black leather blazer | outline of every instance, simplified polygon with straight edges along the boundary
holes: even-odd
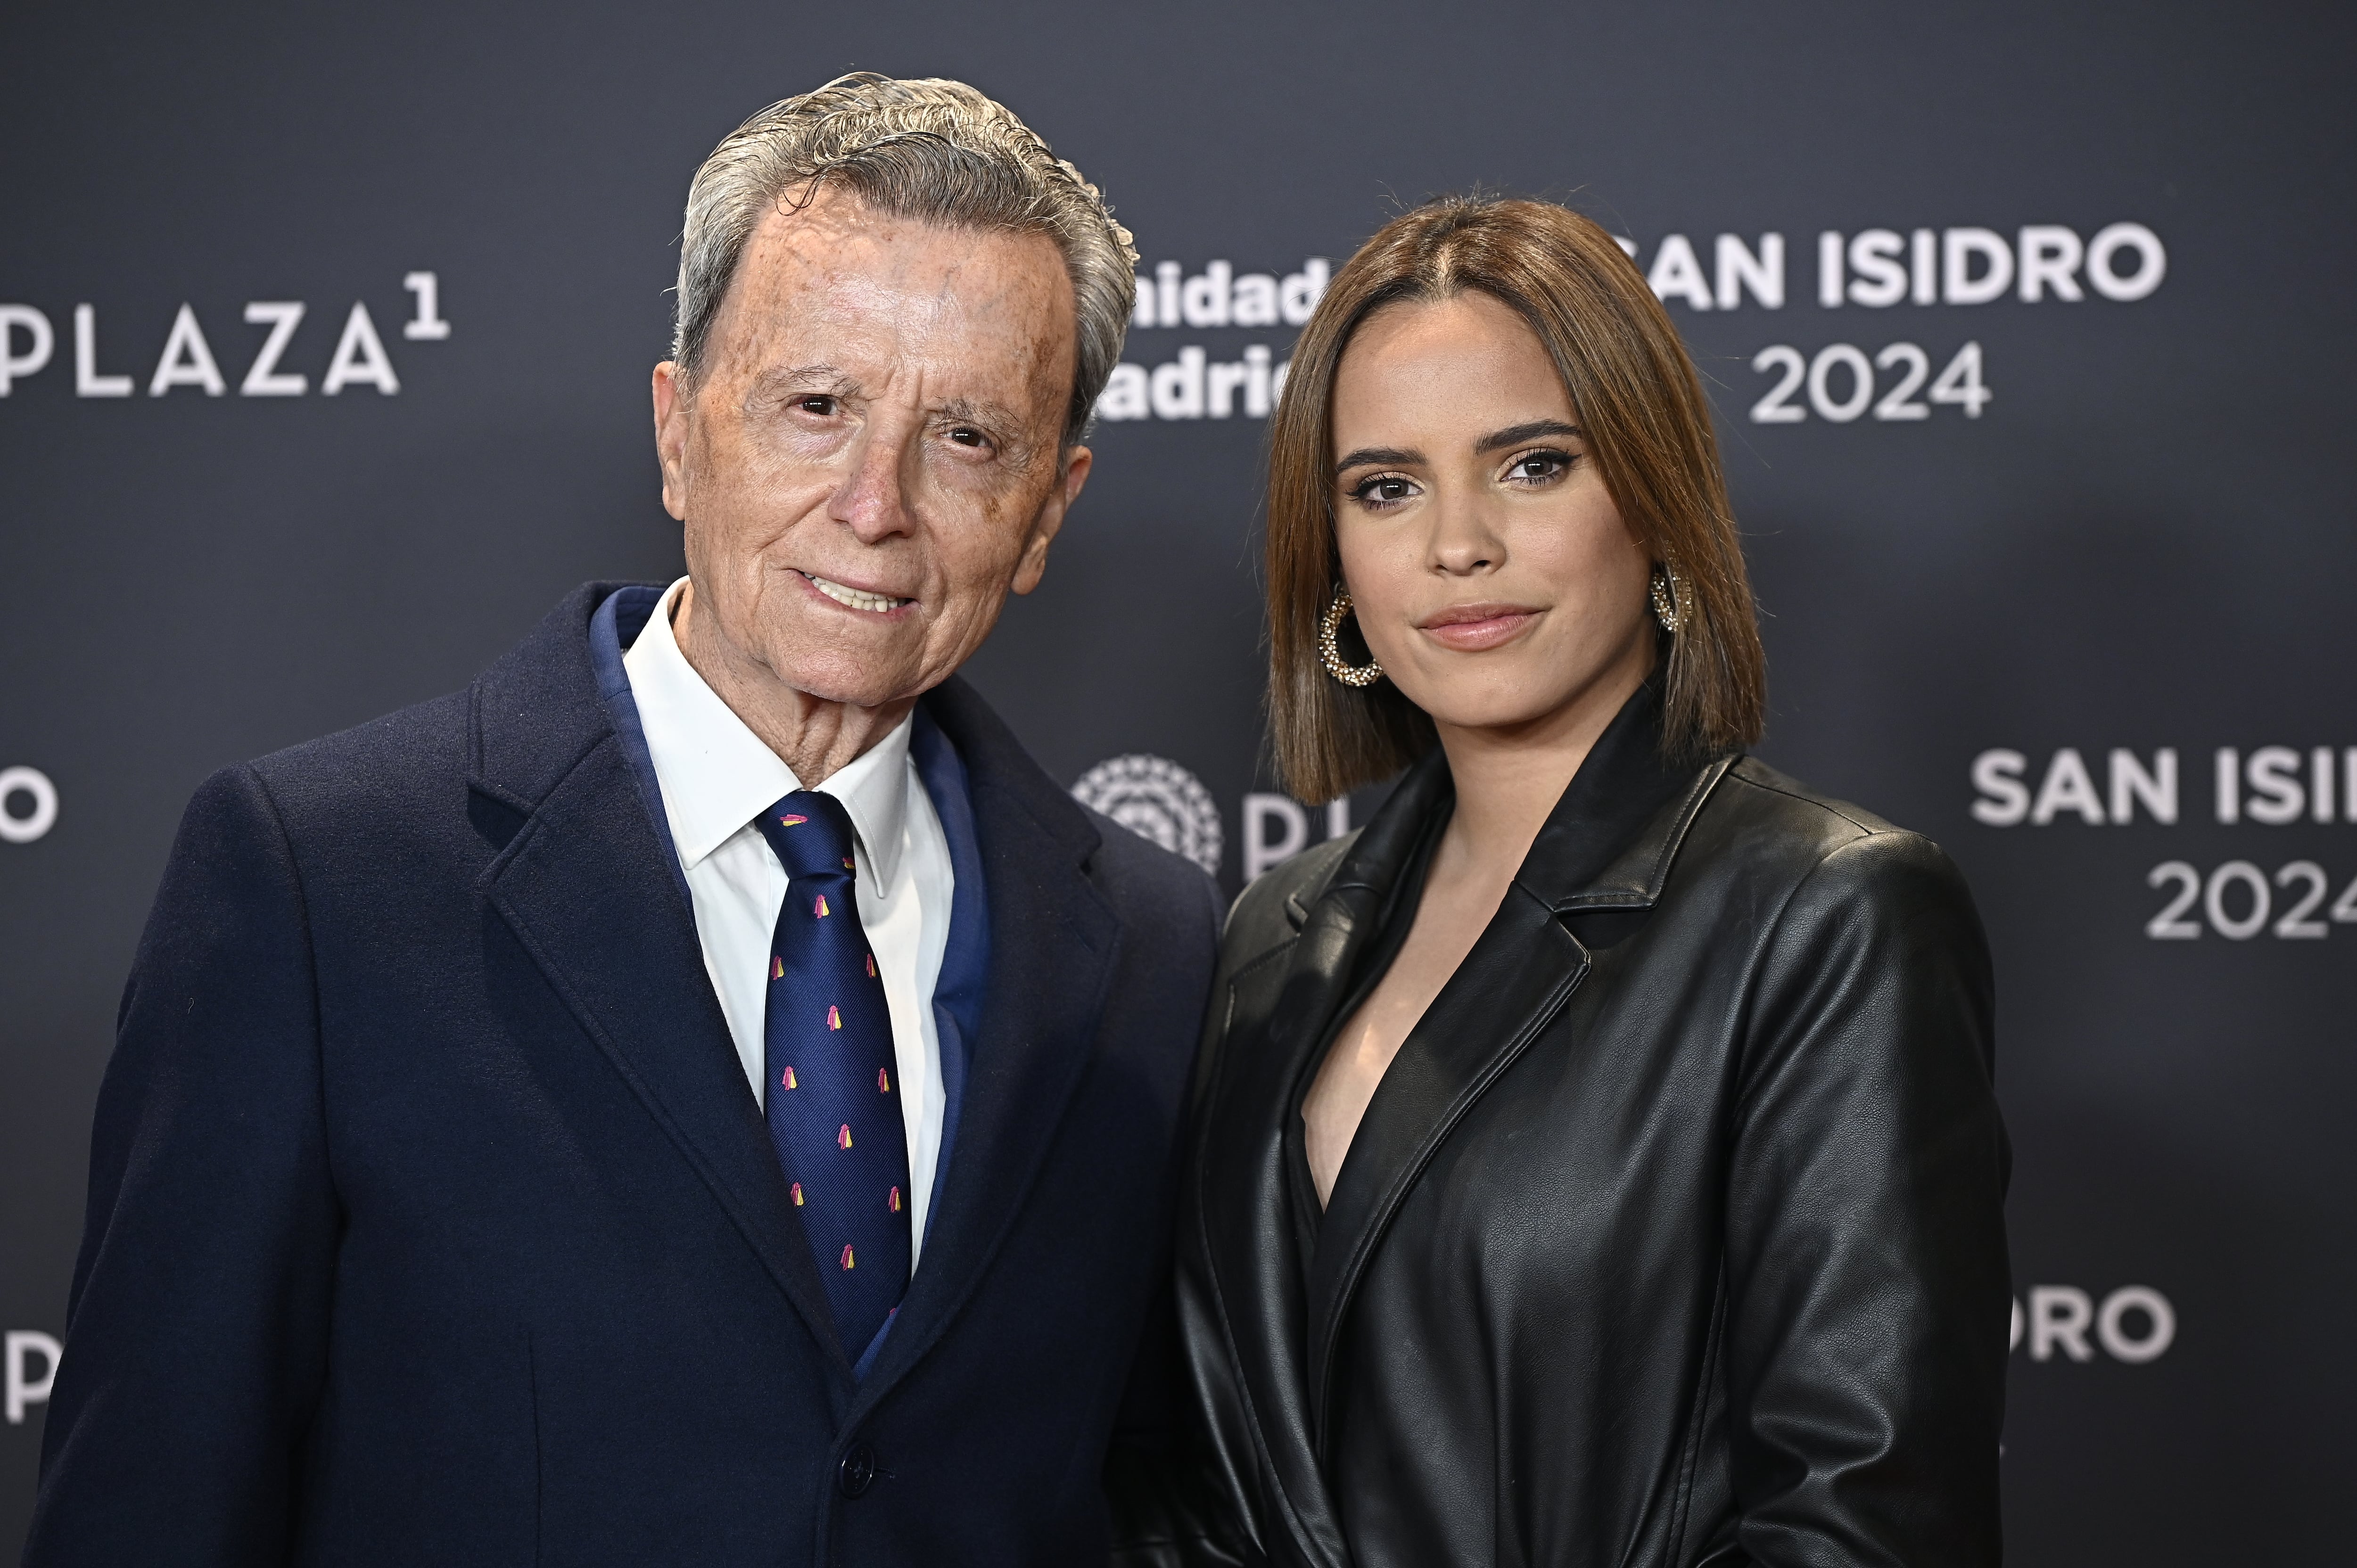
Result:
[[[1194,1162],[1182,1196],[1178,1311],[1230,1543],[1222,1556],[1300,1565],[1993,1564],[2000,1560],[1997,1464],[2010,1292],[2002,1211],[2009,1154],[1991,1088],[1991,972],[1984,937],[1964,880],[1936,846],[1743,757],[1665,768],[1649,689],[1622,712],[1555,810],[1493,920],[1401,1049],[1372,1100],[1321,1218],[1300,1151],[1299,1106],[1327,1043],[1403,940],[1452,787],[1440,757],[1426,757],[1362,832],[1300,856],[1253,884],[1230,918],[1199,1079]]]

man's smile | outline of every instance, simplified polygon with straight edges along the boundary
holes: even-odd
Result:
[[[914,602],[911,598],[891,596],[840,584],[807,572],[799,572],[812,585],[827,597],[852,609],[874,614],[888,614]]]

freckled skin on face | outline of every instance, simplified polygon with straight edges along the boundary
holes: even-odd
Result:
[[[805,207],[773,209],[751,234],[693,377],[667,361],[654,371],[654,412],[666,509],[683,522],[691,587],[673,625],[683,652],[710,685],[811,787],[865,750],[981,646],[1010,593],[1029,593],[1042,578],[1049,544],[1090,470],[1087,448],[1059,448],[1076,366],[1076,306],[1060,253],[1046,236],[979,233],[883,217],[844,193],[824,187]]]
[[[1520,314],[1486,294],[1467,292],[1440,302],[1396,305],[1379,311],[1359,328],[1338,368],[1331,410],[1338,472],[1334,505],[1338,550],[1362,636],[1392,681],[1443,730],[1510,734],[1562,725],[1599,731],[1650,670],[1654,644],[1645,603],[1652,562],[1626,528],[1577,429],[1578,419],[1544,347]]]

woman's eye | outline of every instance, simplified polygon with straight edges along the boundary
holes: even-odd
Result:
[[[1567,470],[1572,461],[1568,454],[1558,452],[1535,452],[1518,456],[1510,465],[1507,478],[1521,482],[1542,482],[1555,478]]]
[[[1406,499],[1414,493],[1414,486],[1407,479],[1397,477],[1377,477],[1361,482],[1352,492],[1353,498],[1364,504],[1381,505],[1394,503]]]

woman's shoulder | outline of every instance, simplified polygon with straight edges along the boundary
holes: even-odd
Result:
[[[1853,803],[1824,793],[1766,764],[1756,757],[1746,755],[1737,758],[1727,770],[1720,804],[1779,818],[1791,826],[1836,842],[1857,836],[1905,832],[1892,822]]]
[[[1962,898],[1969,907],[1970,896],[1961,872],[1932,840],[1850,802],[1820,791],[1749,756],[1730,766],[1710,805],[1729,846],[1742,844],[1758,869],[1796,886],[1806,883],[1841,900],[1862,900],[1870,905],[1903,900]]]
[[[1358,829],[1297,854],[1248,883],[1231,908],[1224,929],[1222,946],[1222,966],[1232,972],[1291,942],[1360,833]]]

